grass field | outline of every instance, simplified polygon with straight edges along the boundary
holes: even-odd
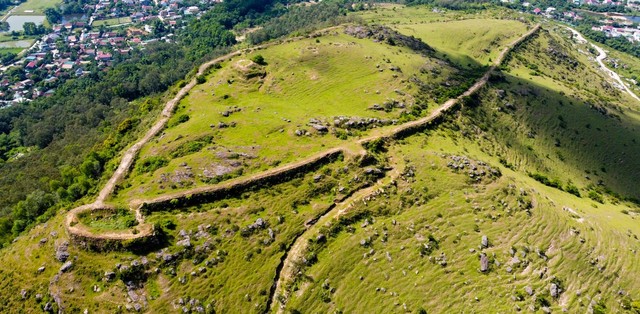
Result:
[[[448,79],[456,70],[436,59],[423,57],[405,49],[383,45],[367,39],[358,39],[341,34],[324,37],[275,46],[259,52],[269,64],[264,67],[256,67],[257,71],[263,71],[264,78],[245,79],[238,66],[248,61],[253,55],[232,59],[206,78],[206,82],[194,88],[182,102],[169,127],[160,138],[143,148],[139,160],[143,161],[153,156],[170,160],[166,165],[152,172],[133,174],[129,180],[131,187],[122,192],[129,197],[162,193],[168,189],[179,189],[208,183],[195,179],[215,173],[236,173],[241,170],[244,175],[294,161],[345,143],[333,130],[334,120],[340,116],[386,120],[401,119],[401,112],[412,110],[416,100],[410,95],[417,91],[417,86],[408,80],[414,76],[433,86],[437,86]],[[164,177],[186,172],[185,165],[191,168],[194,178],[185,184],[164,183],[164,190],[157,184],[148,183],[162,181]],[[402,102],[406,108],[392,108],[386,111],[368,109],[375,104],[381,105],[391,100]],[[309,125],[313,118],[332,129],[327,135],[317,131]],[[212,139],[192,149],[184,147],[208,136]],[[368,131],[352,129],[350,140],[366,135]],[[438,75],[419,72],[425,68],[437,69]],[[302,130],[309,135],[297,136],[296,132]],[[221,122],[230,127],[219,128]],[[431,99],[426,105],[436,105]],[[190,152],[175,153],[186,149]]]
[[[552,311],[611,313],[640,310],[640,264],[636,263],[639,242],[638,205],[625,199],[640,196],[637,184],[639,105],[609,84],[581,47],[572,44],[560,26],[549,25],[519,47],[477,96],[465,98],[462,108],[427,130],[402,139],[370,144],[366,158],[347,153],[333,161],[277,183],[251,187],[218,199],[189,207],[178,206],[144,214],[145,221],[154,225],[160,243],[130,252],[90,252],[73,243],[68,249],[72,268],[62,273],[55,251],[70,239],[63,228],[65,209],[45,224],[40,224],[0,252],[0,263],[11,268],[0,268],[0,298],[8,312],[37,312],[58,297],[66,312],[120,312],[140,306],[142,312],[268,313],[267,302],[276,300],[271,310],[295,313],[418,313]],[[277,45],[231,59],[204,76],[179,104],[167,127],[143,149],[112,202],[124,206],[128,202],[244,176],[292,162],[342,144],[357,153],[362,148],[354,141],[387,126],[359,129],[335,126],[339,116],[407,121],[425,114],[478,76],[467,68],[481,69],[501,48],[528,27],[503,10],[491,10],[483,14],[435,13],[429,8],[386,5],[384,9],[361,13],[365,20],[389,23],[400,32],[418,37],[436,49],[435,55],[423,56],[405,48],[345,35],[341,28],[319,37]],[[131,228],[133,214],[126,210],[117,213],[97,212],[79,217],[82,223],[97,231],[116,231]],[[269,296],[286,256],[298,256],[283,295]],[[378,110],[367,109],[391,100],[405,103]],[[299,256],[291,248],[297,238],[307,242]],[[313,219],[333,212],[341,220],[317,220]],[[322,124],[329,129],[324,135],[309,124]],[[262,65],[248,61],[260,54],[267,63]],[[486,269],[481,271],[481,260],[487,259]]]
[[[0,48],[0,55],[2,55],[10,53],[18,54],[24,50],[24,48]]]
[[[426,136],[413,137],[390,149],[389,154],[403,159],[412,169],[414,175],[400,178],[396,188],[386,189],[387,193],[365,203],[360,202],[353,212],[362,211],[361,217],[343,226],[340,232],[332,234],[326,244],[316,246],[304,256],[317,261],[303,272],[286,308],[303,312],[406,312],[418,312],[421,308],[435,313],[471,310],[482,312],[510,312],[520,309],[549,307],[553,310],[587,311],[601,300],[612,311],[621,310],[620,304],[638,296],[617,295],[618,290],[638,291],[638,283],[629,276],[617,276],[622,269],[628,273],[637,273],[640,269],[633,261],[639,242],[632,236],[640,231],[633,217],[619,212],[624,206],[607,205],[596,209],[586,200],[546,187],[522,175],[505,169],[502,178],[481,184],[470,184],[466,171],[456,173],[448,167],[450,154],[491,161],[489,165],[498,165],[495,159],[481,152],[479,147],[467,140],[452,140],[446,132],[433,132]],[[479,252],[485,252],[490,262],[488,271],[480,272]],[[560,283],[564,291],[556,299],[550,296],[551,283]],[[488,236],[489,248],[481,248],[481,236]],[[524,291],[527,286],[533,289],[533,297]],[[611,251],[612,245],[620,249],[616,254]],[[533,207],[526,210],[529,201]]]
[[[27,0],[27,1],[19,5],[13,12],[19,15],[43,15],[45,9],[54,7],[57,5],[62,4],[63,0]]]
[[[375,11],[365,11],[359,15],[367,22],[391,25],[400,32],[420,38],[434,48],[444,57],[448,58],[458,65],[468,68],[489,64],[498,54],[503,47],[526,31],[528,25],[516,20],[519,16],[509,11],[494,9],[474,15],[469,15],[454,11],[436,11],[428,7],[406,7],[398,5],[396,6],[386,6]]]
[[[505,77],[506,82],[496,84],[493,91],[486,93],[482,100],[488,104],[468,111],[468,118],[483,130],[496,136],[493,143],[486,144],[486,149],[504,158],[506,162],[531,172],[546,173],[554,177],[563,177],[564,185],[570,180],[583,189],[583,195],[592,190],[606,191],[613,190],[625,197],[640,198],[640,192],[631,173],[640,167],[637,159],[628,157],[639,153],[638,136],[637,130],[640,104],[608,83],[605,76],[584,55],[570,52],[577,50],[560,35],[551,34],[539,38],[517,52],[507,65],[509,71]],[[497,90],[503,90],[503,96],[498,96]]]
[[[95,20],[92,25],[98,27],[103,25],[105,26],[109,26],[122,24],[131,23],[132,21],[130,17],[121,17],[119,18],[108,19],[102,20]]]
[[[412,35],[422,39],[456,63],[470,68],[477,63],[484,65],[488,64],[497,57],[502,48],[528,30],[526,25],[517,21],[507,20],[471,19],[472,20],[453,21],[421,24],[416,25],[410,24],[406,25],[400,24],[396,26],[398,30],[408,35]]]

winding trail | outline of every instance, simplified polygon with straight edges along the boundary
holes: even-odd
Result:
[[[105,203],[106,199],[113,194],[116,184],[123,179],[131,167],[140,149],[162,130],[171,117],[176,106],[183,97],[196,85],[196,77],[205,73],[211,66],[237,56],[274,45],[300,40],[307,37],[296,37],[285,40],[236,51],[212,60],[200,66],[196,74],[187,85],[180,89],[176,95],[166,103],[158,120],[141,139],[126,150],[116,170],[102,189],[94,202],[72,209],[67,215],[65,222],[66,229],[71,236],[84,239],[131,240],[154,236],[154,227],[149,224],[145,224],[143,216],[140,211],[141,204],[163,204],[177,198],[209,193],[225,191],[229,189],[246,187],[254,183],[295,171],[304,170],[306,166],[313,164],[339,153],[344,154],[362,154],[365,150],[353,151],[352,145],[347,144],[327,150],[299,161],[247,177],[221,183],[216,185],[201,187],[172,194],[167,194],[150,200],[131,200],[130,207],[136,211],[136,217],[139,223],[135,234],[131,231],[111,232],[98,234],[93,232],[79,222],[78,216],[81,212],[103,209],[112,209],[113,207]],[[377,139],[391,139],[405,136],[406,134],[423,128],[434,122],[461,102],[464,98],[472,95],[485,86],[491,75],[504,60],[510,51],[522,42],[534,34],[541,28],[539,24],[504,48],[500,54],[480,79],[461,95],[455,98],[448,100],[426,117],[400,125],[394,128],[381,129],[365,138],[359,139],[356,143],[361,145]],[[282,263],[288,263],[293,259],[297,258],[297,251],[292,251]],[[365,194],[377,185],[354,194],[350,199]],[[324,33],[338,28],[339,26],[322,30],[315,33]],[[278,278],[283,278],[278,271],[275,280],[280,284]],[[335,216],[335,212],[331,211],[325,215]],[[347,210],[342,206],[334,206],[342,210]],[[272,293],[270,300],[276,296]],[[297,239],[292,247],[296,247]]]
[[[576,30],[570,27],[567,27],[575,36],[579,43],[587,43],[591,45],[599,54],[596,58],[597,62],[603,70],[606,73],[612,78],[617,81],[617,82],[630,96],[639,101],[640,101],[640,97],[639,97],[628,87],[617,73],[606,66],[603,61],[607,56],[607,55],[604,49],[588,41]]]

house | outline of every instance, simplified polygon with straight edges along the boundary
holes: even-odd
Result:
[[[200,12],[200,9],[196,6],[190,6],[183,12],[186,14],[196,14]]]
[[[61,68],[65,70],[69,70],[73,68],[75,65],[76,64],[72,61],[67,61],[62,64]]]
[[[105,53],[101,51],[98,51],[98,53],[95,59],[95,60],[100,61],[110,61],[112,58],[112,54],[108,53]]]

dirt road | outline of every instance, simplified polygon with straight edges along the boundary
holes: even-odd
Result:
[[[578,43],[588,43],[600,54],[596,58],[597,62],[605,73],[606,73],[618,83],[630,96],[639,101],[640,99],[625,83],[617,73],[610,69],[604,64],[603,60],[606,59],[607,55],[604,49],[592,43],[587,41],[578,31],[570,27],[566,27],[576,36]]]

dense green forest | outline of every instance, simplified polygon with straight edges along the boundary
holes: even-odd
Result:
[[[6,245],[10,240],[35,223],[44,221],[62,207],[68,207],[75,201],[90,193],[95,193],[96,187],[110,161],[139,134],[136,127],[148,113],[161,106],[160,93],[186,76],[193,69],[204,60],[225,53],[236,41],[231,30],[240,23],[252,25],[282,14],[283,6],[294,1],[277,0],[267,1],[248,1],[232,0],[216,7],[201,18],[189,25],[178,34],[176,43],[153,43],[146,46],[144,50],[133,51],[129,58],[122,60],[108,71],[95,72],[86,77],[70,80],[58,88],[53,96],[31,102],[4,108],[0,112],[0,243]],[[79,5],[82,1],[66,1],[65,5]],[[146,97],[146,101],[133,101]]]

